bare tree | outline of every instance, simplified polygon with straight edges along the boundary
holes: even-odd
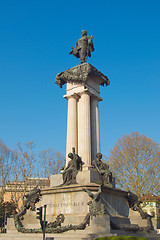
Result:
[[[11,154],[11,150],[0,140],[0,183],[1,189],[0,194],[0,198],[3,199],[3,196],[5,192],[5,186],[6,184],[9,180],[11,172],[12,160]]]
[[[12,193],[14,201],[18,204],[21,200],[28,190],[29,187],[28,182],[28,178],[30,178],[34,176],[34,169],[36,160],[35,158],[35,154],[33,150],[34,148],[34,144],[31,140],[23,145],[19,143],[17,143],[17,148],[12,153],[13,158],[12,169],[12,182],[10,182],[10,186],[7,187],[10,187],[12,189]]]
[[[111,169],[113,173],[116,178],[117,183],[122,189],[129,190],[135,193],[139,196],[143,194],[152,193],[157,193],[160,189],[160,149],[159,145],[151,139],[143,135],[141,135],[137,132],[134,132],[129,135],[125,135],[121,138],[119,138],[116,144],[110,153],[108,160]]]
[[[59,152],[52,149],[48,149],[40,152],[38,156],[36,156],[34,147],[35,147],[34,143],[31,141],[24,144],[18,143],[14,151],[10,151],[5,144],[0,141],[0,180],[1,185],[0,190],[1,196],[4,195],[5,191],[8,191],[8,194],[11,194],[11,199],[20,207],[22,204],[24,195],[35,186],[39,186],[41,188],[48,186],[49,182],[49,178],[51,174],[55,174],[60,172],[60,170],[64,164],[64,156]],[[39,174],[36,172],[39,165]]]
[[[54,174],[58,174],[59,173],[61,168],[63,167],[64,163],[64,156],[59,152],[49,148],[49,149],[42,151],[39,152],[39,161],[41,164],[42,169],[41,170],[41,176],[49,179],[50,175]]]
[[[35,158],[35,154],[33,150],[35,146],[33,142],[31,141],[30,141],[26,143],[22,146],[19,142],[17,145],[17,148],[15,153],[17,154],[17,162],[20,172],[19,178],[24,181],[28,179],[28,178],[33,176],[34,169],[36,160]]]

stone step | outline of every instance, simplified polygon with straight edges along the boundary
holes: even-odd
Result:
[[[46,234],[46,239],[49,238],[51,238],[47,240],[51,240],[52,237],[55,240],[93,240],[98,237],[102,237],[105,235],[85,234],[80,233],[77,231],[76,233],[58,234]],[[4,234],[0,234],[0,240],[42,240],[43,238],[42,234],[28,234],[16,233],[10,234],[12,233],[8,233]],[[115,236],[115,234],[107,234],[104,236]]]
[[[160,235],[156,235],[158,236],[152,236],[148,237],[147,236],[148,240],[160,240]]]
[[[110,215],[110,219],[114,224],[118,225],[123,224],[131,224],[130,221],[131,220],[127,217],[126,217],[119,215],[112,215],[111,217]]]
[[[79,233],[78,231],[74,233],[60,234],[46,234],[46,239],[48,238],[52,238],[55,240],[94,240],[95,238],[102,237],[102,236],[103,235],[85,234]],[[0,234],[0,240],[42,240],[43,238],[42,234],[30,234],[12,233],[8,233],[4,234]],[[146,236],[148,240],[160,240],[160,236],[155,234],[152,236]],[[107,237],[112,236],[116,236],[117,234],[107,234],[105,236]],[[129,236],[130,235],[138,236],[140,234],[131,234],[130,232]],[[128,234],[123,234],[123,235],[127,235]],[[122,234],[118,234],[119,236],[120,235]],[[47,239],[50,240],[52,239]],[[103,236],[104,238],[104,234]]]

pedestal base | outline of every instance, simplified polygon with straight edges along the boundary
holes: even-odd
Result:
[[[98,173],[95,169],[91,169],[87,170],[79,171],[77,175],[76,180],[77,184],[86,184],[95,183],[101,185],[102,183],[102,181],[99,174]],[[63,182],[62,174],[58,174],[56,175],[51,175],[50,180],[50,185],[51,187],[55,187],[61,185]]]
[[[87,189],[96,195],[99,189],[99,185],[94,183],[89,184],[78,184],[66,186],[58,187],[54,187],[42,190],[42,198],[37,207],[42,206],[46,204],[47,206],[47,221],[54,221],[57,215],[63,213],[65,217],[65,225],[69,223],[72,224],[78,223],[77,224],[81,223],[84,218],[89,211],[88,203],[91,199],[88,194],[83,189]],[[115,215],[125,217],[129,217],[129,208],[125,197],[127,193],[118,189],[113,188],[109,188],[104,186],[101,195],[101,199],[105,207],[107,215]]]
[[[88,184],[95,183],[100,185],[102,184],[102,180],[99,174],[96,170],[91,168],[92,169],[87,170],[79,171],[77,175],[76,180],[77,184],[83,185],[84,184]],[[64,183],[63,182],[62,174],[57,174],[55,175],[51,175],[50,180],[50,186],[52,187],[56,187]],[[115,189],[115,180],[114,178],[113,186]]]
[[[90,224],[86,226],[85,230],[75,230],[77,231],[70,230],[66,232],[57,234],[54,233],[46,234],[46,237],[51,237],[53,236],[55,240],[68,240],[66,239],[75,240],[82,240],[93,239],[98,237],[111,236],[121,235],[132,236],[145,236],[149,238],[153,233],[149,234],[145,232],[129,232],[122,230],[113,230],[110,226],[111,220],[118,224],[130,224],[129,209],[126,198],[127,192],[114,188],[110,188],[103,186],[101,196],[101,200],[105,207],[106,211],[105,215],[98,215],[95,217],[90,218]],[[47,205],[47,212],[46,220],[49,222],[54,222],[58,214],[64,214],[65,219],[61,226],[63,227],[71,224],[73,225],[77,225],[83,222],[86,215],[89,211],[88,203],[91,199],[84,189],[88,189],[95,195],[99,189],[99,185],[93,183],[88,184],[82,184],[84,185],[77,184],[68,186],[47,188],[42,190],[42,198],[36,207]],[[31,240],[35,239],[39,240],[42,239],[42,235],[38,234],[24,234],[13,231],[12,237],[13,235],[15,240],[24,239],[28,239],[24,237],[27,237]],[[34,216],[36,221],[36,212],[28,213],[24,217],[23,223],[25,228],[38,228],[38,226],[29,218]],[[14,229],[13,230],[13,223],[10,230],[6,236],[3,240],[7,239],[12,240],[13,238],[10,238],[11,233]]]

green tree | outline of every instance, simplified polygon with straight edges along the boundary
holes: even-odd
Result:
[[[109,164],[112,172],[116,179],[117,185],[125,190],[129,190],[135,193],[139,196],[143,194],[152,193],[158,194],[160,190],[160,149],[159,145],[151,139],[143,135],[141,135],[137,132],[134,132],[129,135],[125,135],[121,138],[119,138],[114,148],[110,151],[110,155],[108,159]]]

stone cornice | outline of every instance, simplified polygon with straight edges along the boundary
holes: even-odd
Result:
[[[76,184],[67,186],[55,187],[42,189],[41,191],[42,195],[45,194],[61,193],[66,192],[75,192],[84,191],[83,188],[86,188],[90,190],[91,191],[98,191],[99,187],[99,186],[100,185],[93,183],[84,185]],[[103,191],[101,192],[111,193],[116,195],[118,195],[116,194],[121,195],[126,197],[127,196],[127,192],[117,188],[110,188],[104,185],[103,187]]]
[[[106,86],[110,84],[110,83],[109,79],[98,70],[94,67],[88,63],[82,63],[84,64],[80,64],[72,68],[58,74],[57,74],[56,78],[55,83],[61,87],[66,83],[74,83],[72,82],[79,84],[85,84],[89,78],[92,79],[98,83],[98,84],[103,86],[106,85]]]

